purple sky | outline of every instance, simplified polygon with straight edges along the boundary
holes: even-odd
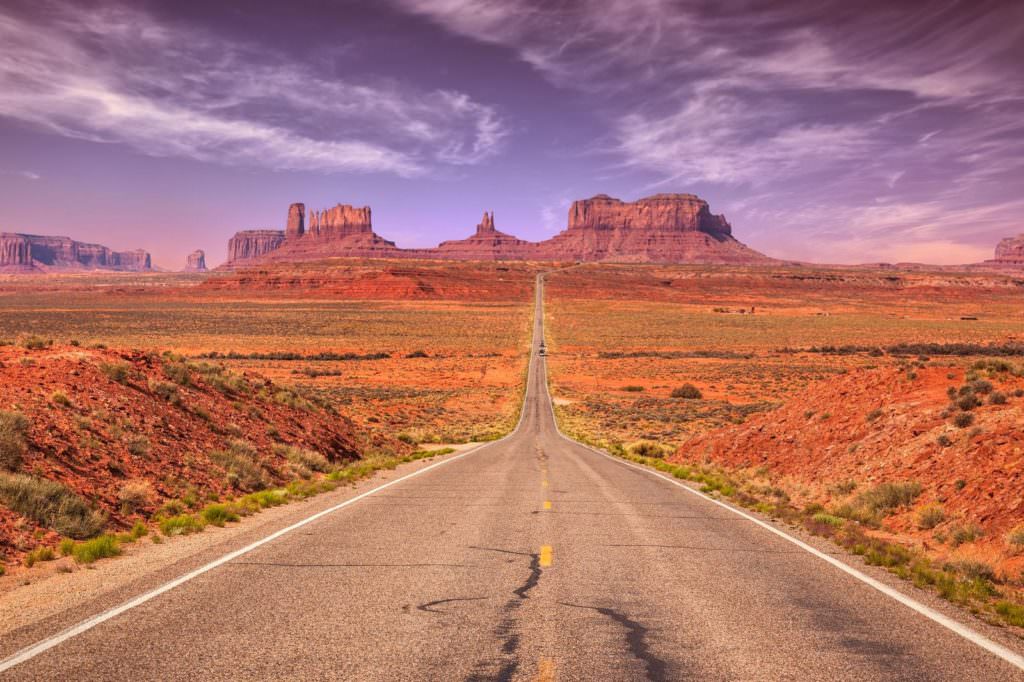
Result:
[[[303,201],[313,209],[343,203],[372,206],[376,232],[405,246],[427,246],[468,235],[484,210],[495,210],[498,229],[529,239],[543,239],[564,228],[569,202],[603,192],[629,200],[657,192],[695,192],[730,219],[737,238],[773,256],[831,262],[914,261],[961,263],[989,258],[998,239],[1024,230],[1024,2],[954,2],[761,2],[449,0],[165,2],[63,2],[5,0],[0,8],[0,230],[63,235],[120,248],[147,248],[158,266],[178,269],[191,249],[204,248],[212,265],[224,260],[228,236],[240,229],[283,226],[288,202]]]

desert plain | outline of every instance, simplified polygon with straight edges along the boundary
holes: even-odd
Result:
[[[60,482],[94,503],[97,527],[129,547],[198,530],[261,508],[260,490],[283,485],[299,498],[350,480],[358,462],[423,456],[506,435],[514,427],[526,380],[535,276],[544,272],[548,384],[561,430],[574,438],[689,481],[706,492],[837,544],[1003,626],[1024,627],[1024,441],[1018,428],[1024,413],[1024,279],[995,272],[789,266],[609,264],[332,259],[201,274],[122,273],[13,276],[0,281],[1,402],[26,417],[23,472]],[[72,539],[88,537],[2,507],[3,590],[34,580],[51,560],[78,571]],[[239,463],[256,456],[256,474]]]

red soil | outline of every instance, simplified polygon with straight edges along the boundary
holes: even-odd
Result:
[[[285,457],[272,451],[274,442],[315,450],[334,462],[355,459],[363,446],[388,444],[401,451],[406,445],[359,432],[349,419],[317,405],[283,405],[295,396],[269,381],[246,372],[244,387],[217,388],[217,377],[192,370],[188,387],[175,384],[180,400],[176,406],[155,393],[149,382],[168,382],[165,358],[137,351],[89,350],[67,346],[39,350],[0,347],[0,409],[19,411],[29,419],[28,444],[20,472],[60,482],[109,515],[110,528],[125,528],[166,502],[194,490],[200,500],[214,499],[233,493],[223,468],[211,461],[209,452],[225,448],[231,439],[244,439],[258,451],[257,460],[267,481],[275,485],[296,478],[295,470]],[[60,537],[56,534],[0,504],[0,562],[10,562],[40,544],[54,545]],[[129,514],[120,509],[119,491],[129,481],[147,481],[155,492],[148,507]],[[128,365],[129,373],[123,384],[112,379],[100,368],[103,363]],[[71,401],[66,407],[53,398],[58,390]],[[134,443],[135,455],[128,449]]]
[[[954,427],[951,415],[941,416],[950,403],[946,388],[964,384],[964,370],[932,365],[916,370],[916,380],[897,368],[859,370],[812,385],[772,412],[754,415],[743,424],[720,429],[688,440],[672,458],[677,461],[709,462],[731,469],[754,469],[762,467],[799,502],[838,503],[847,497],[830,488],[843,481],[858,482],[854,495],[881,482],[916,481],[924,488],[913,506],[884,519],[884,530],[916,539],[925,548],[946,556],[947,548],[937,546],[933,535],[963,522],[979,523],[986,536],[969,550],[994,563],[1013,576],[1024,567],[1024,557],[1009,557],[1004,541],[1007,532],[1024,521],[1024,398],[1011,394],[1024,386],[1024,379],[1004,372],[990,379],[996,389],[1009,395],[1007,405],[985,405],[974,410],[974,425],[961,429]],[[948,519],[935,530],[918,530],[916,510],[930,503],[940,503]],[[937,442],[942,434],[953,442],[945,448]]]
[[[229,294],[244,290],[246,295],[261,294],[310,298],[339,298],[363,300],[424,300],[493,301],[529,300],[538,266],[525,263],[447,263],[441,262],[338,259],[306,263],[291,263],[243,269],[211,277],[198,286],[198,293]]]

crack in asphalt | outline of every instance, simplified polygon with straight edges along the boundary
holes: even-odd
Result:
[[[538,553],[530,554],[531,559],[530,566],[530,574],[527,578],[513,593],[520,599],[527,599],[529,591],[538,585],[542,570],[540,563],[540,556]]]
[[[492,674],[480,669],[492,667],[495,661],[481,661],[476,666],[477,670],[467,678],[467,682],[481,682],[485,681],[508,682],[512,680],[519,667],[519,662],[516,655],[520,644],[518,629],[517,611],[529,596],[529,592],[538,585],[543,570],[540,566],[540,553],[519,552],[497,548],[471,546],[472,549],[508,554],[530,558],[529,575],[513,592],[514,596],[505,603],[502,609],[504,616],[494,631],[501,642],[501,658],[500,667]]]
[[[432,601],[421,604],[416,606],[417,610],[433,613],[447,613],[444,611],[431,608],[440,605],[455,602],[474,601],[485,600],[489,597],[481,596],[483,597],[473,597],[451,598]]]
[[[593,610],[606,617],[624,628],[627,647],[632,656],[644,664],[646,680],[659,681],[667,679],[667,663],[658,657],[651,651],[646,639],[649,630],[640,623],[631,619],[623,613],[612,608],[581,605],[564,602],[557,602],[561,605],[576,608]]]

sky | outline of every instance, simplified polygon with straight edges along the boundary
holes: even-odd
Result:
[[[469,236],[484,210],[494,210],[498,229],[527,239],[542,240],[565,228],[570,202],[603,192],[629,201],[658,192],[695,192],[732,223],[736,238],[774,257],[835,263],[896,262],[965,263],[988,259],[1000,238],[1024,232],[1024,3],[974,1],[794,2],[627,0],[381,0],[203,1],[65,2],[6,0],[0,5],[0,231],[66,235],[119,249],[146,248],[160,268],[179,269],[187,253],[202,247],[211,266],[225,260],[227,239],[238,229],[283,228],[288,204],[300,200],[313,210],[341,203],[372,206],[375,232],[408,248]]]

